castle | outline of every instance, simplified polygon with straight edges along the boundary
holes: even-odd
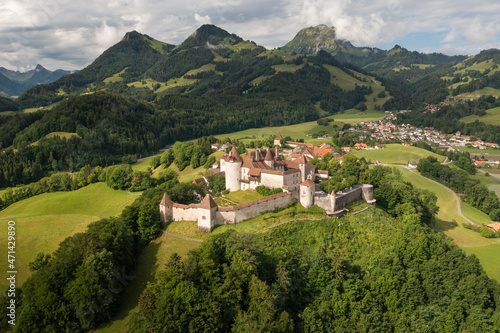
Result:
[[[300,202],[306,208],[316,205],[323,209],[331,216],[340,216],[346,212],[345,205],[358,200],[363,199],[371,205],[375,204],[373,197],[373,185],[367,184],[357,185],[339,192],[326,193],[316,189],[316,184],[313,180],[324,177],[324,173],[318,172],[305,154],[293,155],[285,160],[283,156],[279,154],[278,149],[260,149],[249,153],[243,159],[234,146],[229,153],[223,156],[220,162],[221,171],[225,171],[226,178],[226,189],[230,191],[253,189],[261,185],[271,188],[282,188],[283,192],[239,205],[227,207],[219,207],[208,193],[199,204],[184,205],[173,202],[165,192],[160,205],[160,215],[163,223],[185,220],[198,222],[198,231],[211,231],[215,226],[223,224],[234,224],[259,215],[264,212],[285,206],[291,202]]]

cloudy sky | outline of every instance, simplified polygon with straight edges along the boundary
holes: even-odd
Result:
[[[337,37],[350,40],[357,46],[375,46],[389,50],[395,43],[412,50],[472,55],[483,49],[500,47],[500,2],[487,0],[276,0],[269,1],[259,0],[107,0],[0,0],[0,65],[12,69],[24,70],[32,69],[38,62],[49,69],[80,69],[89,64],[106,49],[120,40],[127,31],[135,30],[165,42],[179,44],[197,28],[204,23],[212,23],[244,38],[270,48],[285,45],[301,28],[323,23],[337,28]]]

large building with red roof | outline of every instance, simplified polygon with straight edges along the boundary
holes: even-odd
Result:
[[[300,184],[308,179],[315,180],[315,169],[314,165],[310,163],[311,158],[307,157],[303,154],[297,155],[285,160],[283,156],[279,154],[278,149],[260,149],[250,152],[243,159],[234,147],[231,151],[222,158],[220,163],[221,171],[225,171],[226,175],[226,189],[233,191],[249,189],[254,189],[258,186],[262,185],[271,188],[282,188],[286,186],[292,190],[297,190]]]

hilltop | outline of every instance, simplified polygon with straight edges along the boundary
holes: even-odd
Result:
[[[28,89],[36,85],[41,84],[49,83],[54,81],[65,75],[73,73],[70,71],[59,69],[51,71],[39,64],[32,70],[24,72],[14,71],[0,66],[0,96],[5,97],[12,98],[17,96]]]

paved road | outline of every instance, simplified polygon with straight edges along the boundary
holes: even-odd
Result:
[[[461,205],[459,197],[458,197],[454,191],[442,184],[438,182],[423,176],[421,174],[417,173],[412,170],[409,169],[411,171],[415,174],[432,182],[444,188],[450,192],[454,197],[456,201],[457,209],[458,212],[461,217],[470,223],[474,225],[478,226],[477,224],[472,221],[468,218],[464,216],[461,209]],[[404,167],[408,169],[405,165]]]
[[[489,174],[489,177],[491,177],[499,181],[500,181],[500,178],[497,177],[491,174]],[[486,171],[479,169],[478,170],[478,171],[484,174],[487,173]]]

